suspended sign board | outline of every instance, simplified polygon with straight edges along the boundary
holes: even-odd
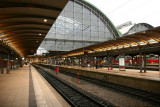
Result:
[[[119,70],[121,71],[125,71],[125,58],[119,58]]]

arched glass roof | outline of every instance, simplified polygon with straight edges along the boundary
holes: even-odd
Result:
[[[128,35],[142,31],[144,31],[148,29],[152,29],[154,27],[146,23],[138,23],[140,24],[136,24],[128,30],[129,31],[124,34],[124,35]]]
[[[41,44],[40,47],[49,51],[68,51],[79,48],[98,43],[104,41],[105,41],[120,37],[117,31],[113,25],[107,17],[97,9],[90,4],[84,1],[80,0],[70,0],[65,7],[59,16],[56,21],[51,28],[46,37]]]

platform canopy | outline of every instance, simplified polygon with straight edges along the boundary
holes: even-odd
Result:
[[[37,49],[48,32],[50,28],[53,24],[65,6],[67,4],[68,0],[0,0],[0,38],[1,42],[2,40],[4,41],[22,56],[24,56],[30,54],[34,54],[34,53]]]
[[[160,27],[155,27],[157,28],[148,29],[150,30],[143,31],[126,36],[125,36],[115,39],[104,42],[89,46],[82,48],[77,49],[72,51],[66,52],[60,55],[61,56],[65,57],[72,56],[82,55],[86,53],[88,54],[91,53],[97,53],[102,52],[106,53],[115,50],[120,54],[120,52],[122,52],[124,50],[128,51],[131,50],[132,53],[138,49],[139,51],[141,48],[141,51],[148,49],[147,51],[150,52],[156,48],[155,52],[156,51],[160,51]],[[133,50],[130,49],[135,49]]]

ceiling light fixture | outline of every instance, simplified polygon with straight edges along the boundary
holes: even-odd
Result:
[[[47,19],[44,19],[44,22],[47,22]]]
[[[41,33],[38,35],[43,35]]]

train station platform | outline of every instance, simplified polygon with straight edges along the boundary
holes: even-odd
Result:
[[[154,71],[148,70],[145,74],[144,72],[140,73],[140,70],[134,69],[125,69],[125,71],[120,71],[119,68],[113,68],[112,70],[108,70],[108,69],[107,67],[97,68],[99,69],[86,67],[72,66],[61,66],[64,67],[68,68],[79,69],[84,70],[97,72],[104,73],[119,75],[123,76],[127,76],[137,78],[147,79],[151,80],[160,81],[160,72],[158,71]]]
[[[9,74],[3,73],[5,74],[0,74],[0,107],[68,107],[70,106],[59,94],[38,72],[34,67],[31,67],[31,71],[29,70],[29,66],[27,65],[22,66],[24,67],[20,67],[16,70],[11,70]]]
[[[96,68],[83,67],[75,66],[70,66],[60,65],[62,66],[56,65],[51,65],[54,67],[59,67],[59,69],[65,71],[73,73],[79,73],[79,75],[81,75],[89,77],[98,79],[112,82],[128,86],[138,88],[149,91],[152,91],[160,93],[160,86],[159,88],[160,80],[160,72],[158,71],[150,71],[148,69],[146,73],[143,73],[145,72],[140,73],[140,70],[131,69],[127,69],[124,71],[120,71],[119,68],[113,68],[112,70],[108,70],[108,68],[106,67],[96,69]]]

